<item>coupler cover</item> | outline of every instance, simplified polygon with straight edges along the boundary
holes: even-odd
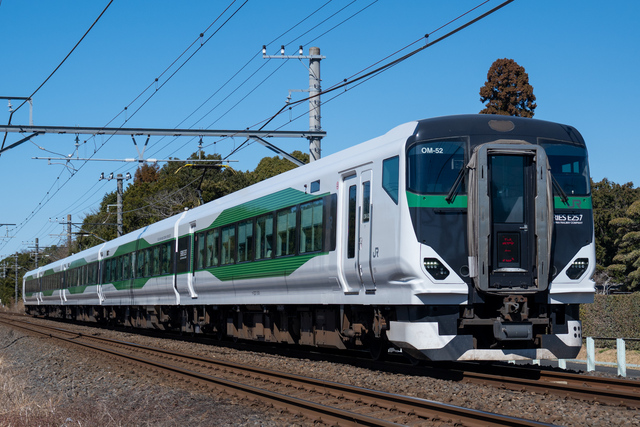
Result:
[[[500,320],[496,320],[494,323],[494,336],[498,341],[519,340],[531,340],[533,336],[532,327],[532,323],[524,323],[512,322],[504,323]]]

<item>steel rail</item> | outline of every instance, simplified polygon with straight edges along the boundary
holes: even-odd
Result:
[[[181,353],[108,338],[84,335],[62,329],[39,325],[35,326],[49,331],[44,331],[25,326],[12,319],[9,324],[47,336],[92,349],[179,375],[204,384],[210,384],[227,389],[246,397],[264,399],[273,405],[294,413],[298,411],[305,416],[325,422],[359,425],[398,425],[381,419],[325,405],[225,379],[183,368],[130,354],[82,341],[84,339],[145,352],[155,353],[165,357],[187,359],[189,363],[210,364],[217,369],[241,372],[246,376],[248,371],[262,382],[269,381],[283,384],[284,381],[289,387],[314,390],[318,393],[331,396],[340,400],[349,400],[373,407],[419,417],[428,420],[444,420],[468,426],[507,425],[535,426],[550,425],[529,420],[461,407],[423,399],[383,392],[290,374],[268,370]],[[61,334],[72,335],[66,338]]]

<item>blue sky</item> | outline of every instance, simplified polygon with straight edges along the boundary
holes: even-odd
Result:
[[[115,0],[84,40],[33,99],[33,116],[35,125],[235,129],[257,127],[283,106],[290,91],[293,101],[306,96],[297,90],[309,88],[306,61],[263,59],[260,50],[267,43],[269,54],[276,54],[283,43],[289,55],[296,54],[299,45],[321,47],[321,73],[323,89],[332,86],[370,66],[482,3],[478,0],[352,1],[234,1],[142,1]],[[483,108],[478,93],[495,58],[512,58],[526,69],[537,99],[535,118],[573,125],[582,133],[589,147],[592,179],[640,185],[637,163],[640,139],[636,130],[640,115],[638,73],[640,69],[640,1],[529,1],[517,0],[492,15],[355,88],[323,97],[322,128],[328,133],[321,146],[325,156],[384,133],[395,126],[413,120],[445,115],[475,113]],[[41,245],[57,244],[64,227],[54,221],[72,213],[75,223],[97,208],[104,194],[115,190],[115,181],[97,181],[100,174],[135,172],[133,164],[105,162],[73,162],[75,173],[63,166],[31,158],[74,154],[75,135],[51,135],[47,133],[0,156],[1,197],[0,222],[20,224],[0,231],[15,238],[0,240],[0,258],[28,247],[38,236]],[[1,0],[0,5],[1,50],[0,96],[30,96],[70,51],[106,6],[108,1],[53,1]],[[111,138],[80,135],[79,157],[88,157],[101,146],[95,158],[129,158],[138,155],[129,136]],[[151,137],[147,158],[186,157],[197,150],[197,139]],[[309,129],[305,103],[271,121],[267,129],[298,130]],[[261,158],[273,154],[255,142],[232,156],[235,169],[252,170]],[[244,140],[204,138],[205,151],[226,155]],[[457,22],[431,34],[431,41],[502,2],[491,0]],[[270,139],[284,150],[309,150],[306,139]],[[26,105],[14,114],[12,124],[28,124],[29,111]],[[10,117],[6,100],[0,100],[0,123],[7,124]],[[14,133],[7,136],[7,146],[22,137]],[[193,53],[193,57],[178,70],[178,65]],[[422,40],[401,53],[420,47]],[[185,54],[173,67],[169,66],[186,50]],[[204,32],[201,41],[187,49]]]

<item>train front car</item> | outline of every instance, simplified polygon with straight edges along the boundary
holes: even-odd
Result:
[[[497,360],[574,358],[582,345],[579,304],[592,302],[594,292],[595,248],[587,152],[582,136],[572,127],[538,120],[503,116],[478,115],[448,117],[421,121],[406,145],[406,196],[414,232],[421,245],[420,260],[431,282],[422,296],[425,306],[398,311],[398,319],[390,324],[389,339],[415,357],[435,360]],[[466,300],[456,306],[429,296],[446,283],[458,290],[463,282],[467,285]]]

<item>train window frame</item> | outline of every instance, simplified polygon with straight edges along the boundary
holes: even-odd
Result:
[[[406,166],[405,171],[407,191],[415,194],[426,195],[447,195],[455,183],[460,171],[464,171],[468,162],[469,138],[465,136],[456,136],[416,141],[406,146]],[[432,180],[425,177],[425,173],[432,175],[430,164],[426,162],[418,162],[413,160],[418,158],[418,153],[411,153],[419,147],[420,155],[428,155],[436,159],[440,154],[448,155],[439,168],[436,177],[445,177],[443,172],[447,164],[451,164],[451,173],[446,174],[446,180]],[[462,195],[467,195],[466,180],[466,172],[457,194]],[[453,156],[461,149],[462,151],[462,159],[457,159]],[[452,153],[447,152],[452,145],[457,145],[457,149]],[[458,161],[461,168],[456,168]]]
[[[220,242],[220,265],[231,265],[235,264],[236,258],[235,260],[237,241],[237,236],[236,223],[220,227],[221,244]],[[227,239],[225,242],[225,231]]]
[[[324,232],[325,226],[324,203],[324,199],[316,199],[299,205],[300,218],[298,236],[299,234],[299,246],[298,250],[299,254],[305,254],[322,252],[324,245]],[[305,227],[305,217],[308,211],[311,211],[311,222],[309,226]],[[309,229],[311,236],[310,235],[311,249],[307,248],[308,234],[304,231]],[[320,221],[318,222],[314,220],[314,216],[319,212],[320,216]],[[305,208],[310,205],[309,209]]]
[[[568,196],[591,196],[590,174],[587,148],[582,144],[570,141],[545,138],[540,137],[536,142],[545,150],[551,169],[551,173],[562,189]],[[581,157],[583,162],[581,170],[577,173],[564,170],[557,170],[558,163],[553,160],[560,158],[556,153],[549,154],[549,148],[560,149],[565,148],[569,150],[580,150],[585,154]],[[576,177],[581,177],[582,187],[587,192],[576,192],[567,187],[567,177],[571,178],[570,174]],[[575,161],[570,163],[560,164],[564,168],[567,164],[573,169]],[[564,153],[564,157],[572,156],[571,152]],[[576,154],[572,154],[577,158]]]
[[[357,185],[353,184],[348,187],[348,196],[347,229],[347,259],[351,259],[355,258],[356,248],[356,234],[357,210]]]
[[[255,242],[254,257],[255,261],[272,259],[275,254],[274,246],[275,236],[275,212],[271,212],[255,218],[255,236],[254,240]],[[264,225],[265,229],[265,233],[260,233],[259,228],[262,219],[265,219]],[[267,223],[270,219],[270,234],[267,234],[269,231],[267,227]],[[263,250],[265,254],[262,254]]]
[[[293,256],[297,255],[297,244],[298,240],[297,236],[298,230],[298,214],[299,210],[297,205],[295,205],[276,211],[275,220],[275,257],[278,258]],[[281,231],[280,224],[280,217],[286,217],[285,221],[281,223],[285,225],[285,229]],[[285,239],[281,239],[282,235],[286,237]],[[286,251],[282,250],[286,246]],[[294,233],[290,233],[292,229]]]
[[[238,222],[237,225],[236,248],[237,252],[236,257],[238,263],[245,263],[254,261],[255,247],[255,229],[254,218],[250,218]],[[241,250],[244,246],[244,254],[241,258]],[[246,232],[248,227],[250,234]],[[245,239],[241,240],[242,236]]]
[[[382,165],[382,178],[381,183],[383,188],[387,194],[397,206],[399,198],[399,185],[400,179],[399,160],[399,156],[394,156],[383,160]]]
[[[371,196],[371,181],[363,181],[362,184],[362,212],[361,223],[368,223],[370,220]]]

